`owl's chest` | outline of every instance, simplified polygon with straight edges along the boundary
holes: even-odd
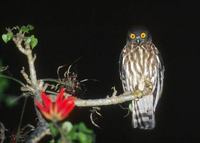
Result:
[[[157,69],[157,55],[150,49],[143,46],[136,46],[138,47],[130,48],[125,48],[123,51],[123,58],[122,58],[124,73],[128,83],[130,82],[135,88],[135,86],[139,86],[139,88],[143,88],[146,81],[149,81],[154,82]]]
[[[133,70],[134,70],[139,73],[147,74],[147,69],[150,69],[157,65],[157,58],[155,53],[151,50],[146,48],[147,47],[142,46],[138,46],[135,48],[125,48],[123,51],[123,65],[127,66]]]

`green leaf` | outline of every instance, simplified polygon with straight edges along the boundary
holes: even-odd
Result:
[[[7,79],[3,78],[0,77],[0,93],[3,93],[8,86],[9,84]],[[0,75],[1,75],[1,74],[0,73]]]
[[[90,141],[88,139],[87,135],[81,132],[80,131],[79,136],[80,143],[89,143]]]
[[[20,32],[24,33],[28,33],[35,28],[33,26],[29,24],[30,25],[24,26],[23,25],[20,29]]]
[[[28,24],[27,27],[30,31],[34,29],[34,27],[32,25]]]
[[[34,37],[36,36],[33,35],[29,37],[26,37],[25,42],[25,43],[30,44],[30,45],[32,49],[38,44],[38,39]]]
[[[50,143],[55,143],[55,141],[53,139],[48,142]]]
[[[3,34],[2,37],[3,40],[6,44],[8,41],[7,34]]]
[[[31,41],[31,37],[26,37],[25,42],[26,44],[30,44]]]
[[[3,74],[0,73],[0,93],[3,93],[6,88],[7,88],[9,84],[8,79],[4,78],[1,76]],[[3,68],[3,63],[1,59],[0,60],[0,70],[1,68],[2,66]]]
[[[3,34],[2,37],[3,41],[6,43],[12,39],[13,37],[13,33],[11,32],[6,33],[8,34]]]
[[[81,123],[74,125],[71,131],[67,134],[67,138],[72,141],[76,141],[74,142],[78,141],[80,143],[93,143],[95,140],[95,136],[92,130],[87,128],[84,123]]]
[[[32,49],[38,44],[38,39],[34,37],[34,34],[33,36],[32,34],[31,39],[30,45]]]
[[[88,133],[89,134],[94,132],[90,129],[86,127],[84,123],[80,123],[79,126],[79,130],[83,132]]]
[[[29,28],[26,26],[22,26],[20,29],[20,31],[24,33],[28,33],[29,32]]]
[[[16,101],[16,97],[14,96],[6,96],[4,100],[5,100],[5,104],[9,107],[12,107],[16,105],[18,103],[14,101]]]
[[[49,123],[49,125],[50,131],[53,137],[56,137],[59,133],[58,129],[55,127],[53,123]]]

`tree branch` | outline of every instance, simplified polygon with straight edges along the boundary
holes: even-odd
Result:
[[[40,90],[36,74],[36,72],[34,64],[36,57],[37,56],[33,56],[31,46],[30,48],[30,44],[24,42],[24,34],[20,33],[18,33],[14,38],[13,36],[13,41],[16,45],[19,51],[25,55],[26,55],[27,59],[28,59],[29,71],[30,73],[31,85],[33,88],[34,89],[33,94],[37,100],[40,100]],[[36,134],[40,133],[40,134],[44,133],[43,134],[49,133],[48,130],[44,130],[47,132],[41,132],[41,130],[40,128],[43,126],[45,129],[48,128],[47,122],[45,120],[42,116],[40,112],[38,110],[35,104],[34,105],[39,122],[38,130],[35,130],[31,136],[29,138],[27,142],[33,143],[37,143],[32,139],[37,139],[37,138]]]
[[[3,123],[0,122],[0,143],[3,143],[6,137],[5,136],[5,131],[6,131],[8,130],[4,127]]]
[[[19,33],[15,36],[17,37],[13,37],[13,40],[17,47],[19,51],[25,55],[26,55],[26,56],[28,60],[29,69],[30,73],[30,77],[32,86],[34,88],[35,92],[34,94],[38,100],[40,100],[40,96],[39,98],[40,92],[39,85],[38,85],[36,73],[35,66],[34,67],[35,55],[34,58],[32,54],[32,50],[30,46],[30,45],[25,43],[25,46],[22,45],[23,39],[24,39],[24,35],[20,33]]]
[[[81,99],[77,99],[75,102],[75,105],[79,107],[89,107],[102,106],[111,105],[123,103],[129,101],[136,99],[136,96],[132,96],[134,95],[129,92],[126,93],[124,93],[118,96],[113,96],[101,99],[89,99],[85,100]]]

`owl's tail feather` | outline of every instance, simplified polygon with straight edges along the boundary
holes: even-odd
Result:
[[[145,96],[137,100],[132,101],[132,120],[133,126],[134,128],[138,128],[146,130],[153,129],[155,126],[155,119],[153,104],[153,95],[149,95]]]

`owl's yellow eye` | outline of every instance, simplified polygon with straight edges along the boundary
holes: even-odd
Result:
[[[133,33],[131,33],[130,36],[131,39],[135,39],[136,37],[137,36]]]
[[[146,36],[146,33],[142,32],[140,36],[143,40]]]

